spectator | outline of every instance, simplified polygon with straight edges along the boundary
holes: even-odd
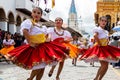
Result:
[[[2,47],[2,30],[0,28],[0,50]]]

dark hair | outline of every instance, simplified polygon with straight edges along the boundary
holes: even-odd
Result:
[[[8,43],[8,35],[12,35],[10,34],[12,33],[8,32],[6,37],[5,38]]]
[[[38,9],[40,10],[41,14],[43,14],[43,10],[39,7],[34,7],[33,9],[37,8]]]
[[[107,17],[105,16],[101,16],[99,19],[99,20],[106,19],[107,21]]]
[[[63,23],[63,19],[61,17],[57,17],[55,20],[57,19],[61,19]]]

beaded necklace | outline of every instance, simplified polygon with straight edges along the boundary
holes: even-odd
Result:
[[[63,34],[59,34],[55,29],[54,27],[54,32],[59,36],[63,36],[64,34],[64,29],[62,33]]]
[[[33,18],[31,21],[33,26],[36,26],[41,28],[43,27],[38,24],[38,22],[37,24]]]

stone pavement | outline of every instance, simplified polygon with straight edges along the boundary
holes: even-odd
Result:
[[[62,79],[60,80],[93,80],[97,72],[99,65],[99,63],[95,63],[95,67],[92,67],[88,64],[90,63],[85,63],[82,61],[77,62],[77,66],[73,66],[71,63],[71,59],[67,59],[65,62],[65,65],[60,78]],[[5,63],[6,62],[2,62],[2,64],[0,61],[0,80],[25,80],[29,77],[30,73],[31,70],[25,70],[14,65]],[[120,80],[120,73],[118,71],[120,70],[114,69],[113,69],[110,65],[109,68],[106,74],[103,79],[104,80]],[[50,68],[48,65],[45,70],[44,76],[43,76],[42,80],[55,80],[55,78],[56,70],[58,66],[56,68],[54,72],[52,77],[49,78],[48,75],[48,71],[49,73]]]

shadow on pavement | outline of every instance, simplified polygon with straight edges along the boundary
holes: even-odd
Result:
[[[13,67],[11,68],[16,67],[15,65],[11,63],[9,64],[5,62],[0,62],[0,70],[3,69],[8,68],[10,68]]]

